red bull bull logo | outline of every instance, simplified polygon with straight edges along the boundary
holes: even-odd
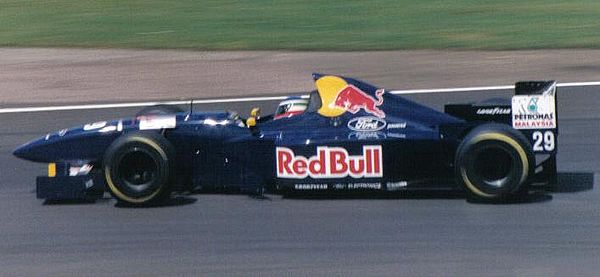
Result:
[[[321,115],[329,117],[336,117],[348,112],[355,114],[362,110],[367,113],[375,116],[379,118],[385,118],[385,113],[379,107],[384,101],[383,95],[385,90],[379,88],[375,93],[375,97],[363,91],[359,88],[351,84],[349,84],[342,78],[335,76],[324,76],[316,81],[316,85],[318,89],[322,104],[321,108],[318,111]]]
[[[348,86],[341,90],[337,96],[335,100],[331,105],[341,108],[353,114],[355,114],[361,109],[368,113],[376,116],[380,118],[384,118],[385,114],[382,110],[377,107],[383,104],[383,96],[384,90],[382,89],[377,90],[376,93],[377,100],[367,94],[358,88],[352,85],[348,85]]]

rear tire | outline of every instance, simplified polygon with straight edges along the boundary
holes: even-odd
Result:
[[[159,134],[150,132],[137,132],[122,136],[113,142],[106,151],[103,162],[104,175],[110,192],[118,201],[133,205],[149,205],[158,203],[170,195],[172,182],[175,172],[174,161],[175,153],[169,141]]]
[[[490,201],[507,200],[513,197],[519,197],[527,193],[529,180],[534,173],[535,161],[531,145],[521,133],[504,124],[485,124],[474,129],[466,136],[458,148],[455,159],[455,172],[457,181],[466,191],[468,200],[483,201]]]

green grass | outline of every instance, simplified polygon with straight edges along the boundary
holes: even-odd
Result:
[[[256,0],[235,1],[219,0],[194,1],[190,0],[135,0],[54,0],[30,1],[0,0],[0,46],[30,46],[144,48],[183,48],[209,50],[249,50],[272,49],[305,50],[377,50],[400,49],[502,49],[571,48],[600,48],[600,1],[596,0],[509,0],[421,0],[348,0],[344,1]]]

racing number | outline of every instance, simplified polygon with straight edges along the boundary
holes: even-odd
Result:
[[[544,132],[540,131],[536,131],[532,133],[533,142],[534,140],[533,150],[537,152],[542,151],[553,151],[555,147],[555,137],[553,132],[551,131],[546,131]]]

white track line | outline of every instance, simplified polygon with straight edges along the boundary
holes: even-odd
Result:
[[[505,86],[500,86],[478,87],[456,88],[451,88],[429,89],[425,89],[403,90],[394,90],[388,92],[394,94],[419,94],[428,93],[451,92],[463,92],[482,91],[503,90],[514,89],[514,85],[509,85]]]
[[[43,112],[52,111],[80,110],[97,109],[142,107],[158,105],[160,104],[165,105],[189,105],[192,100],[182,100],[180,101],[150,102],[119,103],[115,104],[97,104],[77,105],[57,106],[35,107],[7,108],[0,109],[0,114],[7,113]],[[285,100],[288,96],[274,96],[272,97],[252,97],[242,98],[220,99],[207,99],[193,100],[194,105],[195,104],[230,103],[235,102],[270,101],[279,100]],[[302,95],[301,98],[308,98],[308,95]]]
[[[0,114],[13,113],[38,112],[56,111],[77,110],[99,109],[118,108],[143,107],[161,104],[168,105],[181,105],[190,104],[190,100],[183,100],[181,101],[149,102],[119,103],[115,104],[100,104],[78,105],[55,106],[35,107],[5,108],[0,108]],[[405,90],[393,90],[388,92],[392,94],[419,94],[430,93],[453,92],[465,92],[482,91],[503,90],[514,89],[514,85],[507,85],[503,86],[474,87],[454,88],[423,89]],[[225,103],[246,102],[283,100],[289,96],[271,96],[269,97],[251,97],[239,98],[217,99],[205,99],[193,100],[193,104],[206,104]],[[600,81],[595,82],[581,82],[563,83],[557,84],[557,87],[571,87],[594,86],[600,86]],[[302,95],[301,98],[308,98],[308,95]]]
[[[477,87],[453,88],[428,89],[401,90],[393,90],[388,93],[395,94],[413,94],[428,93],[451,92],[463,92],[482,91],[501,90],[514,89],[514,85],[507,85],[503,86],[499,86]],[[557,84],[557,87],[570,87],[593,86],[600,86],[600,81],[595,82],[583,82],[561,83]]]

